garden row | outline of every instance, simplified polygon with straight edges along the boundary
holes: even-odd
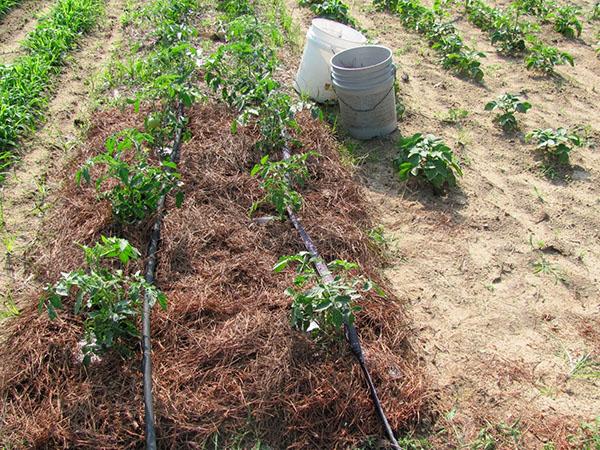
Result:
[[[107,91],[120,93],[112,103],[145,116],[143,127],[125,128],[109,136],[104,143],[104,151],[89,158],[76,172],[75,181],[82,185],[93,184],[96,200],[110,205],[111,217],[98,242],[83,246],[84,264],[61,275],[60,280],[49,286],[39,305],[48,312],[52,321],[81,323],[84,331],[80,351],[86,370],[94,370],[116,355],[134,355],[140,341],[139,320],[149,318],[143,304],[167,306],[167,296],[138,271],[141,253],[132,243],[145,244],[148,237],[139,230],[147,230],[151,220],[161,216],[165,196],[174,194],[176,206],[186,201],[189,191],[181,183],[177,159],[177,136],[192,137],[185,129],[189,124],[181,114],[182,107],[189,109],[197,98],[198,53],[195,48],[198,32],[189,18],[198,7],[197,2],[173,2],[169,0],[155,0],[124,18],[124,22],[134,25],[139,42],[132,45],[132,53],[113,64],[106,73]],[[283,219],[287,213],[293,216],[303,208],[302,186],[316,166],[309,168],[320,156],[313,151],[301,152],[300,129],[296,117],[300,108],[273,78],[278,63],[277,50],[286,40],[279,27],[289,30],[290,23],[283,10],[270,10],[259,14],[247,1],[223,1],[218,8],[224,15],[219,22],[226,40],[204,63],[202,70],[208,85],[237,116],[231,127],[234,134],[257,130],[258,138],[253,146],[255,164],[248,176],[259,178],[264,195],[248,207],[251,216],[263,211]],[[343,259],[335,259],[325,266],[332,279],[322,278],[318,268],[324,266],[324,261],[313,253],[301,252],[290,256],[281,256],[273,271],[288,279],[292,276],[285,268],[296,266],[296,273],[287,292],[292,298],[291,321],[293,326],[315,338],[319,346],[338,341],[353,325],[361,295],[371,291],[369,296],[380,300],[383,293],[365,276],[358,274],[362,267]],[[305,384],[304,377],[322,370],[323,374],[331,374],[330,364],[325,357],[322,368],[312,361],[310,371],[303,371],[296,382]],[[336,384],[342,378],[353,384],[359,379],[346,368],[347,374],[335,374]],[[413,403],[406,402],[394,412],[397,421]],[[152,443],[152,417],[147,417],[147,442]],[[281,160],[275,156],[287,147],[294,154]],[[332,410],[349,414],[347,403],[342,402]],[[331,425],[336,429],[347,426],[347,418]],[[89,197],[92,187],[84,186],[81,194]],[[364,408],[365,401],[357,401],[356,409]],[[162,406],[160,415],[173,414]],[[149,349],[144,341],[143,352],[149,357]],[[360,418],[360,414],[349,418],[352,422]],[[204,175],[187,173],[195,179]],[[60,311],[72,307],[74,313]],[[172,426],[169,418],[162,426]],[[265,311],[273,305],[262,305]],[[170,439],[167,434],[158,438]]]
[[[500,52],[509,55],[525,54],[525,64],[528,69],[540,71],[546,73],[553,73],[556,65],[568,64],[574,65],[574,58],[568,53],[547,45],[534,34],[539,28],[528,22],[521,21],[519,15],[522,11],[513,4],[506,12],[498,8],[491,7],[481,0],[470,0],[466,2],[467,19],[480,29],[489,33],[492,44],[496,46]],[[581,25],[572,10],[561,10],[555,16],[555,28],[563,34],[570,37],[581,34]]]
[[[80,36],[91,29],[103,11],[104,5],[103,0],[59,0],[46,17],[42,19],[24,41],[22,45],[26,53],[9,65],[0,66],[0,175],[15,158],[14,151],[19,138],[32,130],[37,122],[42,119],[44,110],[48,100],[48,92],[52,85],[54,77],[58,74],[67,54],[75,45]]]

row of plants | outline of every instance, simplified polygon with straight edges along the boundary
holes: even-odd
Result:
[[[552,23],[554,30],[569,38],[575,38],[580,36],[583,29],[582,22],[578,19],[582,9],[577,6],[568,4],[560,4],[552,0],[516,0],[511,4],[511,8],[520,13],[538,17],[542,23]],[[594,11],[592,11],[592,19],[594,16]]]
[[[15,158],[14,150],[20,137],[31,131],[42,117],[48,100],[48,92],[68,53],[76,44],[81,35],[92,28],[102,13],[104,5],[102,0],[59,0],[47,15],[39,21],[35,29],[30,33],[22,44],[25,54],[17,59],[11,64],[0,66],[0,175]]]
[[[165,195],[174,195],[176,205],[180,206],[183,200],[180,176],[172,156],[176,138],[186,126],[186,120],[182,114],[183,106],[190,106],[199,97],[195,85],[197,55],[193,43],[199,33],[190,25],[189,17],[199,6],[194,0],[154,0],[135,9],[126,20],[134,27],[140,43],[144,42],[144,50],[135,44],[125,61],[116,62],[107,70],[105,87],[108,93],[117,85],[126,87],[130,95],[119,100],[123,105],[132,104],[135,112],[139,113],[141,103],[149,105],[152,110],[145,118],[143,129],[125,129],[106,139],[104,151],[86,161],[76,172],[74,181],[79,184],[93,183],[98,201],[107,201],[110,205],[115,229],[122,230],[126,238],[127,230],[139,227],[156,217]],[[166,297],[137,271],[133,272],[130,264],[140,258],[140,252],[121,236],[101,236],[100,241],[93,246],[82,246],[86,262],[83,267],[62,275],[56,283],[48,287],[39,304],[40,310],[46,310],[52,320],[57,317],[57,310],[64,309],[66,300],[73,301],[73,312],[83,318],[83,360],[86,364],[113,349],[123,356],[131,354],[140,337],[138,322],[145,296],[151,306],[157,303],[164,309],[168,303]]]
[[[299,6],[309,7],[315,16],[332,20],[351,26],[356,27],[358,24],[356,20],[350,14],[348,5],[341,0],[299,0]]]
[[[9,11],[15,6],[20,3],[20,0],[0,0],[0,18],[1,18]]]
[[[510,55],[524,55],[526,69],[540,71],[546,73],[553,73],[555,65],[574,64],[574,58],[567,52],[561,51],[555,47],[547,45],[534,34],[538,30],[537,26],[520,19],[521,11],[513,6],[504,11],[499,8],[491,7],[481,0],[466,0],[465,5],[468,20],[483,31],[488,32],[492,43],[500,52]]]
[[[221,100],[237,111],[238,116],[232,125],[233,132],[240,126],[255,126],[261,134],[256,144],[257,152],[263,152],[250,174],[259,178],[264,196],[250,207],[249,214],[255,214],[259,211],[274,211],[277,218],[283,220],[289,212],[295,213],[301,210],[304,199],[298,190],[309,178],[307,161],[320,156],[312,151],[301,152],[301,143],[291,136],[299,127],[293,116],[303,105],[294,103],[273,76],[278,63],[277,47],[283,44],[285,37],[278,32],[276,15],[269,20],[244,0],[224,0],[218,6],[225,14],[226,41],[208,59],[204,66],[206,82]],[[283,256],[274,267],[275,272],[281,272],[290,267],[295,267],[296,274],[293,286],[285,292],[292,297],[291,316],[292,325],[299,330],[310,332],[313,337],[341,336],[344,325],[353,324],[361,295],[373,288],[373,284],[368,280],[354,273],[360,268],[354,263],[342,260],[333,261],[326,265],[334,277],[330,280],[325,279],[315,270],[315,264],[322,262],[306,251],[295,255]],[[296,151],[288,158],[280,159],[274,155],[289,147]]]
[[[444,18],[439,8],[429,8],[421,4],[419,0],[374,0],[374,5],[381,10],[386,10],[398,15],[404,26],[422,34],[427,38],[432,48],[441,54],[441,63],[443,67],[459,75],[479,82],[483,80],[484,75],[480,59],[486,55],[466,45],[457,28],[449,21]]]
[[[441,139],[433,135],[425,135],[418,133],[411,136],[400,138],[398,145],[398,154],[394,161],[394,166],[400,180],[404,181],[411,178],[422,179],[432,186],[434,193],[440,194],[445,188],[455,186],[462,173],[459,161],[449,146]],[[525,135],[525,142],[534,142],[537,150],[542,152],[543,156],[552,162],[564,165],[569,164],[569,158],[573,148],[583,146],[583,139],[575,132],[563,127],[556,129],[535,129]],[[487,103],[484,108],[487,111],[495,111],[494,122],[500,126],[504,132],[515,132],[519,127],[515,114],[525,114],[532,106],[529,102],[523,101],[515,94],[506,93]]]

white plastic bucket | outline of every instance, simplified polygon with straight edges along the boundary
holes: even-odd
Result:
[[[354,137],[360,139],[368,139],[389,134],[397,128],[397,120],[394,87],[396,69],[392,61],[392,52],[388,47],[370,45],[350,49],[340,52],[331,58],[331,71],[332,84],[338,96],[340,108],[340,121],[342,125]]]
[[[305,94],[315,101],[322,103],[329,100],[335,100],[336,96],[331,87],[330,68],[331,57],[340,51],[366,44],[367,40],[361,33],[345,25],[326,19],[318,18],[313,20],[307,34],[306,42],[301,62],[294,81],[294,88],[301,94]]]

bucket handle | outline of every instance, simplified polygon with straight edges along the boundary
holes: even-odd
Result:
[[[395,65],[392,65],[394,74],[393,79],[394,77],[394,82],[390,88],[382,98],[372,107],[368,109],[357,109],[351,105],[345,102],[336,92],[334,84],[332,82],[332,88],[339,100],[341,102],[350,109],[355,112],[372,112],[386,99],[389,94],[394,88],[396,77],[396,73],[397,69]]]

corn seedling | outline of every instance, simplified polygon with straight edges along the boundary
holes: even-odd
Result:
[[[17,306],[10,292],[5,295],[5,298],[2,303],[2,307],[0,309],[0,320],[2,320],[20,315],[20,310]]]
[[[295,255],[281,257],[274,267],[274,272],[281,272],[291,265],[296,265],[296,275],[293,282],[294,286],[286,290],[286,294],[293,298],[291,320],[293,326],[301,331],[309,332],[315,337],[321,337],[330,335],[340,336],[344,324],[353,324],[355,320],[355,313],[362,309],[357,303],[363,294],[373,289],[379,290],[371,281],[361,276],[351,276],[350,272],[359,268],[357,264],[343,260],[335,260],[326,265],[333,274],[333,281],[329,283],[322,282],[314,267],[315,259],[307,252],[302,252]]]
[[[546,154],[556,159],[563,164],[568,164],[570,154],[574,147],[580,147],[582,144],[582,140],[576,133],[572,132],[565,128],[558,128],[557,130],[549,129],[537,129],[527,134],[526,141],[536,141],[537,145],[536,149],[543,151]]]
[[[152,136],[130,128],[108,138],[105,144],[105,152],[88,160],[76,174],[76,181],[79,185],[83,181],[87,183],[91,182],[90,169],[96,165],[102,165],[106,167],[106,173],[95,180],[95,186],[101,199],[108,199],[112,206],[112,212],[114,216],[120,223],[131,224],[143,220],[156,211],[160,197],[174,190],[179,186],[180,174],[176,172],[176,164],[168,160],[162,160],[158,166],[150,163],[148,150],[143,146],[152,142]],[[183,191],[178,191],[176,195],[176,203],[179,207],[183,200]],[[106,191],[102,190],[104,182],[111,179],[112,188]],[[128,163],[128,157],[133,161]]]
[[[456,185],[456,178],[462,176],[462,171],[454,154],[450,148],[440,139],[432,135],[423,136],[422,134],[418,133],[410,137],[401,138],[398,145],[399,149],[399,153],[394,162],[400,180],[405,180],[411,177],[421,177],[428,181],[433,187],[435,192],[440,192],[446,186],[452,186]]]
[[[263,156],[260,162],[253,167],[250,175],[262,178],[261,187],[265,192],[265,197],[254,203],[251,207],[249,213],[252,214],[264,203],[268,203],[272,205],[281,219],[285,218],[288,207],[293,211],[298,211],[302,205],[302,197],[300,193],[296,191],[291,187],[291,183],[302,184],[308,178],[309,174],[306,164],[306,160],[311,156],[317,156],[313,151],[304,153],[292,155],[289,159],[276,161],[270,161],[269,155]]]
[[[590,20],[591,20],[595,21],[600,20],[600,2],[596,2],[594,6],[593,6],[589,16]]]
[[[577,358],[573,359],[571,355],[567,352],[567,357],[568,355],[570,369],[569,374],[569,378],[580,379],[600,379],[600,361],[595,360],[589,352]]]
[[[146,282],[139,272],[128,276],[124,270],[130,261],[140,258],[139,252],[125,240],[113,237],[109,238],[102,236],[101,240],[92,247],[82,246],[86,267],[67,273],[63,273],[59,281],[53,285],[46,288],[46,292],[39,301],[39,312],[46,310],[51,320],[58,318],[57,310],[64,309],[64,300],[74,299],[73,312],[84,317],[84,339],[83,352],[85,365],[91,361],[92,356],[99,356],[114,348],[123,355],[131,353],[131,339],[140,336],[135,324],[142,306],[144,294],[149,296],[151,306],[158,302],[162,308],[166,309],[166,296],[151,284]],[[123,268],[114,268],[118,264]]]
[[[33,129],[47,103],[47,90],[50,86],[53,76],[59,72],[59,68],[67,54],[74,46],[81,34],[91,29],[101,12],[103,3],[99,0],[59,0],[46,17],[40,20],[35,29],[28,35],[23,44],[26,54],[18,58],[11,65],[0,65],[0,146],[3,150],[0,154],[0,171],[4,170],[15,158],[11,149],[15,147],[19,138]]]
[[[531,108],[531,104],[525,101],[521,101],[517,96],[509,93],[506,93],[494,100],[489,102],[485,105],[485,111],[494,111],[498,110],[501,112],[494,117],[494,121],[506,132],[514,131],[519,127],[514,113],[526,113]]]

